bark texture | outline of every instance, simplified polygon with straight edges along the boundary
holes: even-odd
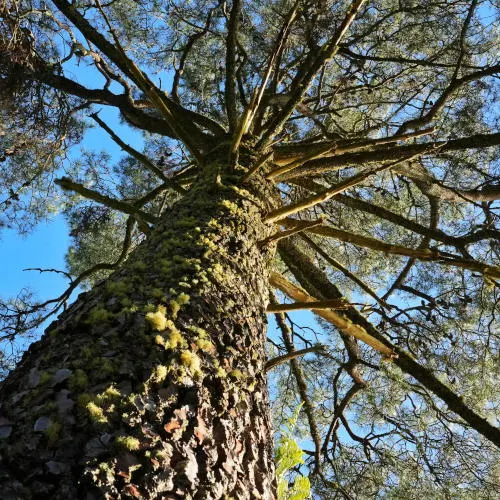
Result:
[[[272,196],[260,176],[244,189],[235,186],[240,174],[225,171],[224,163],[214,158],[197,184],[163,219],[122,268],[89,293],[83,294],[47,331],[41,340],[32,346],[1,387],[0,448],[0,490],[2,499],[145,498],[186,499],[273,499],[275,485],[271,435],[264,368],[265,314],[267,303],[267,268],[271,254],[269,245],[260,250],[256,242],[269,236],[269,229],[260,222]]]

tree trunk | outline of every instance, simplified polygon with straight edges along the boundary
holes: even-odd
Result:
[[[264,372],[267,292],[267,267],[272,256],[269,248],[259,249],[257,242],[269,236],[269,229],[260,221],[275,195],[259,175],[245,190],[234,186],[242,177],[214,159],[187,195],[166,214],[123,267],[89,293],[85,293],[49,327],[40,341],[32,345],[1,387],[0,448],[0,490],[2,499],[145,498],[185,499],[248,498],[273,499],[276,493],[266,381]]]

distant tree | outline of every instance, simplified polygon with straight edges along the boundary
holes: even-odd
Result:
[[[66,308],[2,381],[0,399],[0,497],[7,499],[135,498],[270,499],[277,495],[272,438],[271,407],[275,428],[294,421],[279,441],[279,496],[305,496],[307,475],[316,498],[494,498],[497,487],[498,360],[499,234],[498,115],[497,7],[488,1],[328,0],[207,1],[203,0],[4,0],[0,1],[0,146],[1,224],[25,232],[53,212],[65,211],[74,243],[67,256],[70,288],[55,299],[39,304],[26,292],[0,306],[3,346],[29,334],[50,315]],[[92,123],[127,155],[116,164],[101,150],[72,153]],[[127,143],[99,111],[107,107],[118,110],[124,123],[144,133],[139,146]],[[291,310],[315,311],[320,323],[298,324]],[[266,337],[266,313],[275,315],[280,334]],[[65,307],[79,285],[90,289]],[[11,368],[5,349],[3,370]]]

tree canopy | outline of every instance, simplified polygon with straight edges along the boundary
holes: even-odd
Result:
[[[92,286],[122,264],[166,211],[186,195],[213,153],[227,147],[229,165],[239,173],[241,155],[255,154],[253,166],[241,174],[241,186],[260,172],[277,187],[281,204],[263,218],[276,229],[260,246],[278,249],[271,272],[269,314],[275,317],[278,332],[268,337],[270,391],[276,430],[300,407],[293,433],[304,451],[304,463],[295,466],[290,477],[309,476],[314,493],[322,498],[493,498],[498,488],[498,346],[500,174],[498,148],[500,141],[498,106],[499,76],[498,6],[487,0],[389,0],[261,0],[255,1],[169,0],[4,0],[0,1],[0,224],[24,233],[55,212],[65,212],[74,242],[67,255],[69,288],[58,297],[41,304],[25,293],[0,304],[1,340],[4,345],[36,329],[47,316],[62,309],[78,286]],[[125,156],[115,163],[103,148],[74,153],[91,125],[123,150]],[[118,133],[126,126],[134,129],[141,145],[128,144]],[[108,124],[102,117],[107,107],[118,111],[123,126]],[[299,309],[315,310],[318,321],[292,313]]]

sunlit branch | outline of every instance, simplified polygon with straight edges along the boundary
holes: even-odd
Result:
[[[297,224],[297,226],[291,229],[283,231],[280,231],[259,242],[259,246],[264,246],[270,243],[279,241],[280,240],[294,235],[304,231],[309,228],[317,226],[323,224],[324,220],[323,219],[319,219],[314,221],[301,221],[301,224]]]
[[[500,278],[500,268],[473,260],[462,259],[458,256],[450,254],[434,249],[413,249],[397,245],[389,244],[377,239],[356,234],[328,226],[316,226],[306,229],[306,232],[328,237],[374,250],[383,252],[387,254],[400,255],[416,258],[423,261],[434,261],[440,264],[453,266],[477,272],[495,278]],[[295,219],[280,220],[280,224],[292,227],[296,224]]]
[[[346,335],[351,335],[369,345],[386,356],[390,358],[395,355],[394,351],[378,340],[372,337],[363,327],[354,324],[344,316],[329,310],[314,310],[315,313],[332,324],[340,331]],[[301,288],[295,285],[278,273],[272,272],[270,278],[270,284],[280,290],[291,298],[297,301],[308,302],[315,302],[318,300],[307,293]]]
[[[234,131],[237,126],[237,110],[236,87],[236,66],[237,42],[239,27],[239,21],[242,5],[242,0],[233,0],[228,22],[227,25],[226,48],[226,65],[225,63],[226,72],[225,83],[224,87],[226,112],[229,124],[230,131]]]
[[[286,312],[300,310],[308,310],[331,309],[344,309],[350,306],[345,299],[332,299],[328,300],[322,300],[313,302],[307,301],[304,302],[298,301],[292,303],[274,304],[268,306],[266,312],[269,313]]]
[[[241,119],[233,142],[232,153],[234,154],[239,146],[242,138],[249,130],[261,103],[264,92],[274,69],[275,73],[278,69],[274,68],[276,61],[279,65],[279,61],[287,39],[292,24],[296,17],[301,0],[297,0],[289,12],[279,33],[272,53],[269,59],[268,65],[260,84],[255,90],[249,103]]]
[[[265,221],[269,223],[278,221],[288,216],[303,210],[308,209],[331,198],[336,195],[344,191],[361,183],[372,176],[394,167],[402,162],[409,161],[421,154],[421,153],[372,169],[356,174],[332,187],[325,189],[318,194],[301,201],[281,208],[271,212],[266,216]]]
[[[487,239],[500,239],[500,232],[490,228],[480,229],[474,232],[460,236],[451,236],[438,229],[428,228],[410,219],[404,217],[383,207],[368,202],[359,198],[355,198],[342,194],[334,196],[335,201],[357,210],[374,215],[406,229],[425,236],[429,236],[433,239],[449,245],[454,246],[461,251],[467,245],[475,243]],[[309,179],[295,179],[293,183],[312,192],[321,192],[325,187]]]
[[[271,160],[274,154],[272,150],[265,154],[261,155],[250,169],[244,176],[242,179],[242,182],[245,182],[249,180],[257,171],[265,166],[269,160]]]
[[[325,350],[325,346],[321,345],[311,347],[292,351],[287,354],[270,359],[266,362],[265,369],[266,372],[271,370],[280,365],[288,362],[299,357],[312,353],[320,353]]]
[[[392,136],[375,139],[371,139],[355,142],[342,140],[331,142],[321,142],[304,145],[289,145],[277,150],[275,163],[280,165],[285,162],[283,166],[270,172],[268,178],[273,179],[281,176],[294,169],[310,161],[324,157],[333,157],[360,149],[365,149],[421,137],[434,133],[436,128],[432,127],[427,129],[404,134],[399,134]]]

